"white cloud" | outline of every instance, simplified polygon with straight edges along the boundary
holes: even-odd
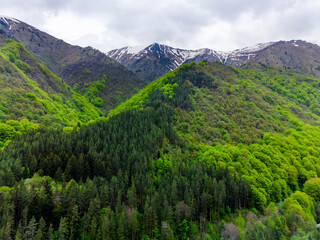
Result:
[[[41,29],[47,32],[56,37],[75,44],[86,45],[90,45],[95,43],[99,44],[102,40],[105,29],[104,23],[95,18],[83,17],[73,13],[73,12],[66,10],[62,10],[56,15],[51,12],[44,12],[45,17],[46,21],[41,27]]]
[[[128,45],[146,45],[156,41],[177,47],[193,49],[207,47],[219,50],[230,50],[262,42],[296,39],[303,39],[313,42],[319,42],[320,38],[320,16],[318,12],[320,8],[320,0],[231,0],[161,0],[89,0],[12,0],[8,1],[0,0],[1,10],[0,14],[4,14],[17,18],[68,42],[85,46],[90,45],[103,51]]]

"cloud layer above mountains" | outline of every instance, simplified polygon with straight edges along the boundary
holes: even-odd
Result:
[[[231,50],[262,42],[282,40],[301,39],[316,43],[320,42],[320,16],[318,12],[320,8],[320,0],[231,0],[160,0],[90,0],[12,0],[8,1],[0,0],[1,9],[0,14],[7,15],[19,19],[70,43],[85,46],[89,45],[104,51],[125,46],[146,45],[156,42],[162,43],[181,48],[194,49],[206,47],[218,50]]]

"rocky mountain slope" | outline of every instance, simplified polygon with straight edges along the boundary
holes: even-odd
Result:
[[[319,73],[320,47],[314,44],[308,43],[304,41],[293,41],[281,41],[277,42],[261,43],[254,46],[227,52],[217,51],[205,48],[196,50],[190,50],[180,49],[156,43],[150,45],[146,47],[126,47],[109,51],[106,55],[119,62],[137,74],[142,79],[149,82],[158,78],[167,72],[176,68],[187,62],[199,62],[204,59],[211,61],[219,61],[227,65],[238,67],[248,64],[257,69],[257,65],[248,63],[258,63],[284,69],[291,69],[306,72],[317,75]]]
[[[249,68],[258,70],[262,68],[267,68],[271,66],[281,71],[289,70],[294,71],[298,73],[312,75],[318,77],[320,76],[320,48],[318,45],[310,43],[305,41],[297,40],[293,40],[289,41],[282,41],[278,42],[272,46],[262,51],[255,57],[249,60],[243,67],[245,68]]]
[[[78,46],[71,45],[19,20],[8,17],[0,16],[0,31],[15,40],[21,43],[51,70],[55,74],[72,87],[78,82],[80,88],[86,87],[86,84],[106,79],[104,88],[103,86],[98,95],[104,102],[103,110],[107,111],[137,92],[144,84],[136,75],[117,62],[111,59],[101,52],[90,47],[83,48]]]

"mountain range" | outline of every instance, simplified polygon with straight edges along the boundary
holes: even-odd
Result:
[[[320,73],[320,46],[299,40],[293,40],[291,41],[282,41],[265,43],[261,43],[253,46],[226,52],[213,50],[206,48],[195,50],[188,50],[176,48],[161,44],[154,43],[146,47],[128,47],[112,50],[106,53],[109,57],[119,62],[134,72],[139,77],[145,81],[150,82],[158,78],[168,72],[188,62],[199,62],[205,59],[209,61],[219,61],[227,65],[238,67],[247,66],[251,63],[255,63],[274,66],[280,69],[291,69],[310,73],[318,76]]]

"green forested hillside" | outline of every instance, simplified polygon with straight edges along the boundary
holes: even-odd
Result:
[[[54,75],[28,52],[23,45],[5,37],[6,36],[0,33],[0,133],[0,148],[9,140],[14,136],[20,133],[25,132],[29,129],[35,129],[41,126],[53,127],[54,128],[67,126],[71,127],[79,124],[86,123],[103,115],[101,111],[96,107],[89,103],[87,99],[78,93],[75,92],[59,78]]]
[[[319,239],[316,224],[320,217],[320,190],[319,186],[320,164],[320,143],[319,114],[317,100],[319,96],[318,80],[297,75],[287,76],[264,75],[251,71],[243,71],[217,63],[202,62],[186,64],[145,87],[137,94],[110,112],[108,116],[68,133],[58,130],[41,129],[17,136],[0,154],[0,194],[1,200],[0,235],[4,238],[73,239]],[[83,94],[90,94],[90,85],[89,90]]]

